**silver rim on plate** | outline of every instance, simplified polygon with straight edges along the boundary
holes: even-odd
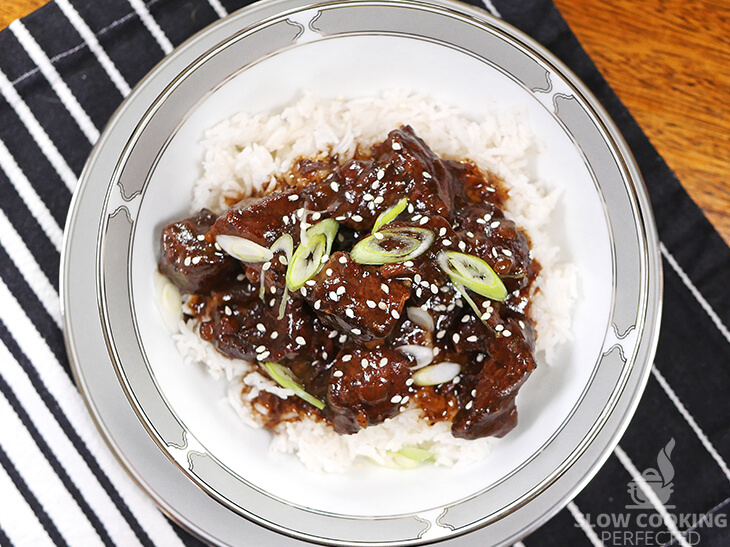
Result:
[[[281,0],[254,5],[216,23],[181,46],[142,81],[113,117],[88,162],[73,200],[66,229],[61,269],[62,305],[67,346],[78,385],[104,437],[127,470],[173,519],[208,541],[219,544],[294,544],[304,540],[336,545],[408,545],[439,541],[455,546],[471,540],[481,545],[511,543],[549,518],[583,487],[609,455],[632,415],[647,379],[656,344],[661,304],[661,274],[657,238],[646,193],[630,153],[610,119],[586,88],[554,57],[529,38],[482,12],[447,0],[427,3],[406,1],[349,1],[309,4],[301,0]],[[471,496],[424,511],[373,518],[318,511],[268,495],[225,466],[185,427],[159,390],[139,336],[130,267],[137,218],[150,176],[171,136],[204,95],[238,71],[285,50],[320,41],[355,36],[401,36],[453,49],[498,68],[528,91],[549,110],[579,150],[601,196],[612,235],[613,292],[608,327],[588,385],[559,430],[515,472]]]

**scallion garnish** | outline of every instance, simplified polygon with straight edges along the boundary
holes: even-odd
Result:
[[[218,235],[215,240],[221,248],[228,254],[241,261],[246,262],[268,262],[273,256],[273,252],[269,249],[252,241],[238,236],[228,235]]]
[[[390,207],[378,216],[375,221],[372,231],[373,233],[378,232],[380,228],[396,219],[398,215],[402,213],[406,208],[408,204],[408,198],[403,198],[394,205]]]
[[[491,267],[482,259],[473,255],[452,251],[441,253],[438,259],[439,264],[455,284],[461,285],[487,298],[497,301],[504,301],[508,295],[506,287]]]
[[[324,403],[304,390],[300,382],[289,368],[278,363],[270,362],[265,362],[264,368],[273,380],[282,387],[293,391],[295,395],[321,410],[325,407]]]
[[[318,273],[329,255],[340,224],[333,219],[325,219],[306,230],[304,239],[299,245],[289,261],[286,276],[287,288],[292,291],[297,290],[303,286],[305,282]]]
[[[354,261],[360,264],[377,265],[397,263],[411,260],[419,256],[428,249],[433,242],[434,238],[433,232],[425,228],[411,227],[399,227],[379,231],[374,233],[357,243],[352,249],[350,254]]]

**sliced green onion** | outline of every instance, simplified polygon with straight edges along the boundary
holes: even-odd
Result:
[[[386,452],[386,459],[383,463],[387,466],[399,469],[412,469],[417,467],[424,463],[435,460],[434,453],[425,449],[412,446],[406,446],[397,451],[390,451]]]
[[[278,363],[271,362],[267,362],[263,365],[271,378],[282,387],[293,391],[295,395],[321,410],[325,407],[324,403],[307,392],[304,389],[299,381],[290,369]]]
[[[433,232],[427,229],[414,227],[402,227],[389,229],[374,233],[357,243],[351,251],[351,256],[354,261],[360,264],[377,265],[396,263],[412,260],[425,252],[433,242],[434,238]]]
[[[373,233],[378,231],[383,226],[391,222],[406,209],[408,202],[408,198],[403,198],[394,205],[390,207],[378,216],[375,221],[372,231]]]
[[[172,332],[177,332],[179,329],[179,323],[183,316],[181,305],[181,295],[178,288],[171,282],[169,278],[156,269],[153,274],[153,281],[156,293],[158,309],[163,320],[167,328]]]
[[[442,384],[453,380],[461,372],[461,365],[451,362],[442,362],[440,363],[427,366],[415,372],[412,377],[415,385],[422,386],[429,386]]]
[[[300,244],[294,253],[289,263],[286,275],[286,282],[288,289],[293,291],[297,290],[303,286],[305,282],[315,275],[322,268],[322,259],[327,253],[327,239],[324,233],[318,233],[313,236],[308,238],[306,244]]]
[[[325,255],[329,255],[339,228],[339,223],[333,219],[329,218],[321,221],[309,228],[306,232],[306,238],[309,238],[319,234],[325,235],[327,242]]]
[[[283,234],[273,243],[270,249],[273,253],[281,251],[286,255],[287,259],[290,259],[293,253],[293,237],[289,234]]]
[[[230,235],[218,235],[215,240],[221,248],[228,254],[241,261],[246,262],[267,262],[274,256],[272,251],[250,240],[241,237]]]
[[[449,276],[454,284],[458,283],[475,292],[487,298],[498,301],[504,301],[508,295],[506,287],[491,267],[482,259],[473,255],[451,251],[441,253],[438,259],[440,266]]]

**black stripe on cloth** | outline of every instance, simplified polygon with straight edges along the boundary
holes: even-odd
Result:
[[[71,3],[97,37],[100,44],[127,82],[132,86],[148,73],[164,56],[163,51],[128,3],[112,0],[102,0],[91,2],[72,0]]]
[[[688,542],[692,545],[711,546],[721,546],[725,547],[730,545],[730,499],[726,499],[720,504],[704,515],[697,519],[690,529],[687,535]]]
[[[71,192],[62,181],[48,160],[26,128],[0,96],[0,139],[13,157],[21,170],[52,216],[58,226],[63,229],[71,199]],[[0,199],[0,204],[5,203]]]
[[[0,547],[12,547],[10,539],[7,535],[4,529],[0,525]]]
[[[725,339],[718,335],[714,324],[672,269],[665,264],[663,324],[656,359],[657,367],[692,416],[722,456],[730,461],[730,417],[726,411],[719,411],[718,404],[725,402],[730,391],[730,346]]]
[[[208,544],[200,540],[184,529],[179,525],[173,521],[168,519],[170,524],[177,535],[186,547],[207,547]]]
[[[58,150],[64,158],[75,175],[79,175],[91,150],[91,145],[67,109],[63,104],[41,72],[36,70],[15,84],[15,88]],[[8,68],[15,64],[18,60],[0,54],[0,69],[7,74]],[[10,32],[5,32],[13,41],[18,39]],[[23,57],[28,55],[23,51]],[[22,63],[28,62],[23,58]]]
[[[63,485],[96,532],[103,543],[109,547],[113,547],[114,543],[100,519],[94,512],[71,479],[46,442],[4,378],[0,374],[0,391],[5,397],[36,445]]]
[[[206,0],[186,0],[182,2],[178,0],[160,0],[148,3],[150,13],[173,45],[177,46],[187,39],[193,34],[218,20],[218,16]]]
[[[550,547],[561,546],[580,547],[585,546],[590,547],[592,544],[584,532],[577,524],[574,518],[567,509],[563,509],[535,532],[527,536],[523,541],[526,547]]]
[[[56,291],[58,291],[60,258],[59,252],[37,220],[29,211],[26,205],[4,172],[0,169],[0,207],[35,259],[40,268]]]
[[[39,298],[20,273],[15,264],[11,261],[4,248],[0,245],[0,277],[21,306],[38,333],[45,341],[49,348],[71,380],[72,376],[65,350],[63,334],[61,330],[41,303]]]
[[[6,61],[6,65],[3,70],[9,80],[14,83],[27,77],[38,70],[23,48],[17,41],[10,31],[5,32],[0,32],[0,57]]]
[[[42,17],[31,15],[23,19],[23,23],[49,59],[53,59],[53,65],[94,124],[97,129],[102,129],[123,98],[118,90],[94,55],[90,54],[81,36],[55,3],[51,3],[49,9],[45,11]]]
[[[22,351],[15,340],[7,329],[6,325],[0,321],[0,339],[22,368],[36,391],[63,431],[120,513],[126,521],[142,545],[149,547],[155,547],[145,531],[139,523],[93,455],[59,406],[57,402],[46,386],[38,371]]]
[[[18,491],[31,509],[42,526],[52,541],[59,547],[69,546],[54,523],[38,500],[34,495],[17,470],[0,444],[0,464],[8,475]]]

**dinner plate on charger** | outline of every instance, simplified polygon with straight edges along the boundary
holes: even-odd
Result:
[[[549,52],[512,27],[478,9],[447,0],[425,2],[364,0],[313,3],[302,0],[275,0],[252,5],[212,25],[176,49],[139,84],[110,121],[86,165],[67,222],[61,269],[62,305],[67,346],[77,383],[103,436],[133,478],[178,523],[207,542],[222,545],[292,545],[312,543],[330,545],[504,545],[518,540],[555,514],[587,483],[612,451],[632,415],[645,385],[656,345],[661,306],[661,262],[649,203],[638,169],[614,124],[585,86]],[[156,309],[153,282],[161,226],[188,214],[192,186],[201,169],[203,132],[239,111],[260,112],[284,108],[306,91],[323,98],[372,96],[393,87],[421,93],[456,108],[464,116],[478,119],[488,105],[521,110],[540,144],[530,162],[538,178],[562,195],[549,229],[563,259],[577,267],[578,297],[572,315],[572,340],[561,347],[552,366],[539,366],[518,395],[520,421],[516,429],[495,444],[485,461],[458,468],[429,466],[399,471],[364,463],[345,473],[327,474],[308,471],[295,457],[270,453],[268,432],[247,427],[223,401],[225,382],[183,362]]]

